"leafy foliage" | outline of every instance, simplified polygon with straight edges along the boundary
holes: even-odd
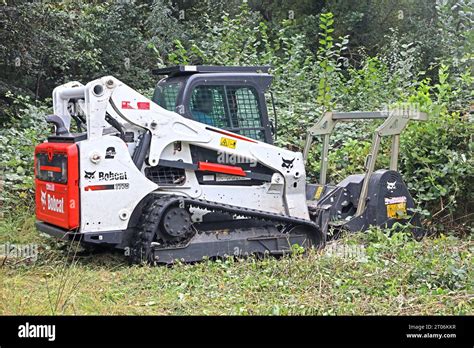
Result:
[[[5,206],[2,208],[11,208],[23,205],[30,206],[34,203],[34,194],[33,185],[34,181],[33,154],[34,148],[50,131],[46,125],[45,116],[48,112],[49,108],[46,104],[37,106],[33,105],[29,97],[8,95],[13,101],[16,112],[14,121],[8,127],[0,129],[0,146],[2,150],[0,153],[0,171],[1,177],[4,181],[4,186],[6,190],[6,194],[1,193]]]
[[[454,111],[450,112],[452,97],[461,94],[465,86],[461,85],[452,86],[448,83],[447,66],[441,66],[439,73],[439,82],[431,87],[426,80],[421,82],[409,99],[412,102],[418,103],[420,107],[430,112],[430,118],[428,122],[410,125],[401,143],[401,170],[405,175],[409,188],[413,191],[419,202],[425,203],[425,207],[431,210],[434,215],[439,215],[446,224],[454,217],[468,217],[472,212],[472,205],[474,197],[470,184],[474,177],[474,163],[471,138],[474,131],[474,124],[468,120],[466,116]]]
[[[0,10],[0,17],[7,25],[1,29],[2,41],[0,45],[1,79],[9,80],[13,85],[32,90],[36,96],[48,97],[55,86],[66,81],[77,80],[87,81],[108,74],[112,74],[128,83],[142,87],[150,87],[154,81],[148,68],[155,66],[157,61],[171,50],[174,39],[179,38],[183,32],[176,26],[177,20],[171,16],[171,10],[160,0],[155,0],[149,12],[149,6],[125,1],[96,3],[83,1],[63,2],[27,2]]]

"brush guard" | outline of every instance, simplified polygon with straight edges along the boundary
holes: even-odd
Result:
[[[321,214],[314,212],[325,207],[324,214],[329,215],[330,224],[342,226],[352,231],[366,230],[370,225],[385,226],[389,227],[396,221],[408,224],[400,218],[393,216],[391,205],[397,205],[407,214],[407,209],[414,210],[414,203],[400,175],[397,171],[400,142],[400,135],[410,120],[423,121],[427,120],[427,114],[407,108],[397,108],[386,111],[368,112],[326,112],[308,132],[303,156],[306,163],[315,136],[323,136],[319,183],[315,185],[308,185],[309,210],[317,217]],[[338,122],[349,122],[359,120],[377,120],[380,119],[386,120],[374,132],[371,150],[365,161],[365,174],[352,175],[336,186],[327,185],[328,155],[330,137]],[[391,137],[390,170],[382,170],[374,172],[382,137]],[[422,234],[417,214],[412,213],[405,216],[409,222],[414,225],[414,233],[417,237]],[[341,212],[351,203],[354,210],[346,216]],[[388,190],[390,182],[398,183],[400,190]],[[387,201],[378,201],[381,194]],[[397,202],[396,198],[405,202]],[[377,201],[377,205],[373,205],[373,201]],[[341,198],[341,194],[348,197]],[[372,204],[368,209],[368,203]],[[385,191],[383,185],[387,187]],[[352,201],[348,198],[352,197]]]

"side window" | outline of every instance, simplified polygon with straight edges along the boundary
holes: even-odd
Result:
[[[227,93],[230,115],[233,127],[240,129],[240,134],[259,140],[264,140],[264,135],[262,131],[261,112],[259,105],[257,92],[251,87],[233,87],[229,86],[227,89]]]
[[[181,87],[181,83],[165,83],[157,86],[152,99],[155,103],[164,108],[171,111],[175,111],[177,97]]]
[[[197,86],[192,92],[189,108],[193,119],[199,122],[217,127],[229,127],[224,96],[225,96],[224,86],[212,86],[207,85],[203,86]]]
[[[265,141],[265,134],[261,119],[262,118],[257,91],[251,86],[206,85],[205,85],[198,85],[192,91],[189,103],[189,108],[192,118],[199,122],[216,127],[226,129],[239,134],[261,141]]]

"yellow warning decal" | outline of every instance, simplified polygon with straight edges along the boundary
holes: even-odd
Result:
[[[314,195],[314,199],[319,200],[323,191],[323,186],[318,186],[318,187]]]
[[[237,148],[236,147],[237,141],[233,139],[224,137],[221,137],[220,141],[220,145],[226,147],[233,149]]]
[[[406,200],[406,196],[401,196],[403,197],[385,198],[385,202],[387,209],[387,217],[390,218],[394,218],[396,219],[401,218],[407,215]]]

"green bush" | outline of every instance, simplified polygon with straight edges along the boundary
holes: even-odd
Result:
[[[2,193],[3,205],[1,210],[5,210],[9,211],[16,207],[25,205],[29,207],[33,206],[34,202],[34,192],[33,188],[34,178],[34,147],[40,142],[44,140],[49,131],[48,127],[45,120],[45,116],[50,113],[49,107],[44,104],[34,105],[30,98],[18,96],[9,95],[17,112],[11,122],[0,130],[0,147],[2,150],[0,153],[0,170],[1,178],[4,181]]]
[[[443,113],[439,115],[431,115],[430,120],[424,123],[411,124],[401,139],[401,154],[400,169],[412,193],[425,209],[429,209],[434,214],[451,215],[459,217],[469,213],[474,198],[471,186],[474,179],[474,165],[472,155],[472,147],[470,150],[470,138],[474,131],[474,124],[462,119],[458,113]]]

